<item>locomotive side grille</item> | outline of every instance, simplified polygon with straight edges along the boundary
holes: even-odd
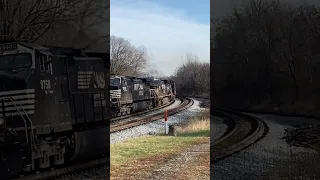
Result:
[[[110,98],[121,98],[121,90],[110,90]]]
[[[78,89],[88,89],[90,86],[91,79],[93,72],[94,71],[78,71],[77,73]]]
[[[20,90],[6,91],[0,92],[0,117],[21,116],[19,115],[27,113],[25,114],[31,115],[35,113],[35,89],[23,89],[25,90]],[[12,98],[13,102],[9,99],[10,98]]]

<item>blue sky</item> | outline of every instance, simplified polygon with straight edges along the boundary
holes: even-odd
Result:
[[[186,13],[187,16],[196,21],[202,23],[206,24],[209,23],[210,19],[210,1],[208,0],[162,0],[153,0],[152,2],[156,3],[160,5],[170,7],[176,9],[185,9]]]
[[[159,71],[166,75],[171,75],[174,71],[182,62],[182,58],[188,53],[192,53],[197,55],[201,61],[209,62],[210,58],[210,0],[121,0],[111,0],[110,15],[111,13],[110,24],[111,35],[122,37],[128,40],[133,44],[137,46],[143,45],[147,48],[151,58],[150,67]]]

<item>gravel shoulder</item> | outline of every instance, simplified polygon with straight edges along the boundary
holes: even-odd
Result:
[[[212,143],[215,139],[216,140],[222,136],[227,130],[228,126],[225,124],[223,119],[218,117],[213,116],[211,120],[210,126],[211,132],[211,141]]]
[[[153,122],[152,122],[125,130],[113,133],[110,136],[110,142],[111,144],[119,142],[122,142],[131,138],[147,135],[151,135],[155,134],[164,133],[165,131],[165,125],[164,120],[158,120]],[[199,107],[200,101],[193,99],[194,100],[194,104],[190,107],[187,109],[172,116],[168,116],[168,125],[179,125],[184,123],[188,123],[192,118],[193,117],[197,116],[200,112],[204,110],[204,108]],[[158,110],[161,111],[165,111],[163,110]]]
[[[302,175],[298,173],[300,171],[297,167],[301,166],[301,162],[306,161],[306,159],[313,159],[317,156],[317,152],[309,148],[297,147],[288,145],[286,141],[283,138],[285,134],[285,129],[292,128],[302,122],[304,121],[294,118],[290,121],[290,118],[267,115],[261,115],[253,114],[257,117],[264,121],[269,127],[269,133],[264,138],[253,145],[242,151],[213,165],[213,175],[212,179],[223,180],[235,179],[233,180],[242,179],[282,179],[301,179]]]

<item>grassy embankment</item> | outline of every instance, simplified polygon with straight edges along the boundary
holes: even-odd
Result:
[[[197,143],[206,139],[210,138],[210,128],[209,111],[203,111],[200,115],[192,119],[189,123],[177,128],[177,136],[167,136],[161,135],[149,136],[145,136],[131,139],[124,142],[118,143],[111,145],[111,173],[119,169],[119,167],[124,166],[137,162],[141,159],[151,158],[160,154],[164,156],[167,155],[174,154],[193,144]]]

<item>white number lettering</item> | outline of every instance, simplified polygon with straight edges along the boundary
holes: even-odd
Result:
[[[46,90],[52,89],[51,88],[51,81],[49,80],[40,80],[41,89]]]

